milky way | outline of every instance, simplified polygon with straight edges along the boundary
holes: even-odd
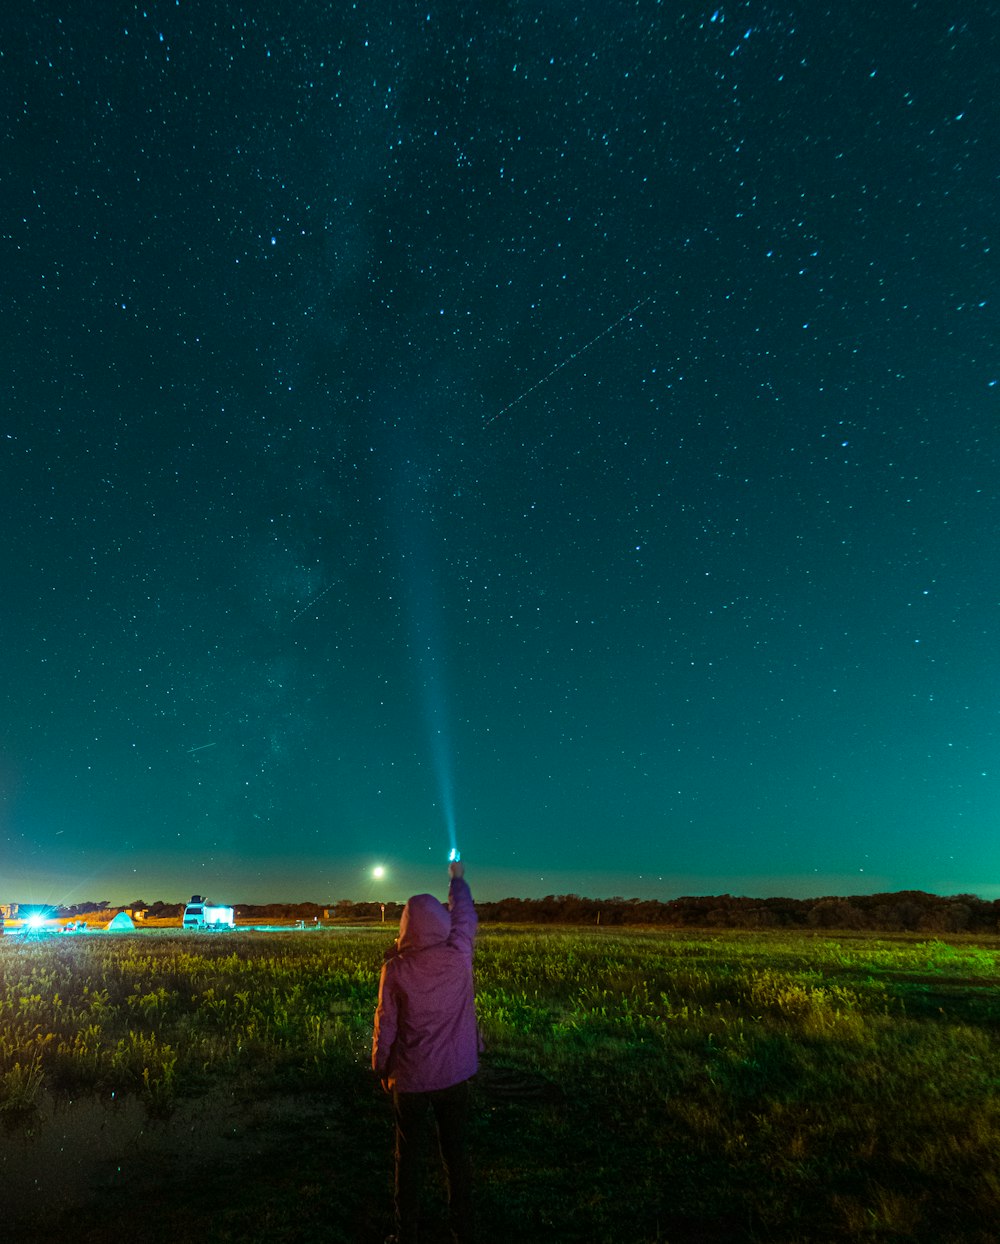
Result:
[[[453,816],[470,876],[483,894],[845,893],[908,888],[1000,895],[997,663],[998,409],[997,196],[1000,11],[988,4],[951,18],[932,5],[889,6],[659,5],[650,0],[525,6],[369,5],[106,3],[77,11],[41,0],[0,20],[9,101],[2,124],[4,394],[0,417],[4,514],[0,752],[0,899],[152,901],[205,893],[220,901],[362,897],[375,858],[398,894],[441,885]]]

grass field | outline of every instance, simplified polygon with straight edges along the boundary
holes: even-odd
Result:
[[[494,927],[481,930],[476,959],[478,1011],[487,1050],[475,1089],[474,1148],[483,1244],[562,1240],[590,1244],[867,1240],[994,1244],[1000,1213],[1000,942],[980,939],[537,929]],[[392,1134],[389,1108],[368,1071],[372,1015],[382,952],[395,929],[374,928],[280,933],[87,935],[0,941],[0,1118],[6,1226],[21,1233],[66,1231],[79,1242],[140,1230],[179,1244],[188,1241],[381,1241],[390,1227]],[[441,1187],[428,1182],[427,1239],[444,1238]]]

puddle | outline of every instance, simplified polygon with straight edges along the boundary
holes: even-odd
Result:
[[[219,1094],[180,1104],[168,1120],[151,1119],[141,1101],[135,1098],[114,1099],[42,1097],[32,1119],[0,1127],[0,1186],[3,1190],[5,1228],[41,1229],[95,1203],[114,1190],[140,1199],[145,1192],[211,1170],[220,1174],[237,1169],[248,1159],[273,1152],[282,1140],[303,1132],[332,1131],[329,1103],[305,1095],[273,1096],[252,1103],[231,1094]]]

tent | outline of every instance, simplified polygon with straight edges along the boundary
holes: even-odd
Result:
[[[123,910],[116,914],[107,926],[106,931],[112,932],[135,931],[135,924],[127,911]]]

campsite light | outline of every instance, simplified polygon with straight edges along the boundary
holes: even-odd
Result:
[[[385,868],[381,865],[375,865],[372,870],[372,876],[376,879],[382,879],[385,875]]]

